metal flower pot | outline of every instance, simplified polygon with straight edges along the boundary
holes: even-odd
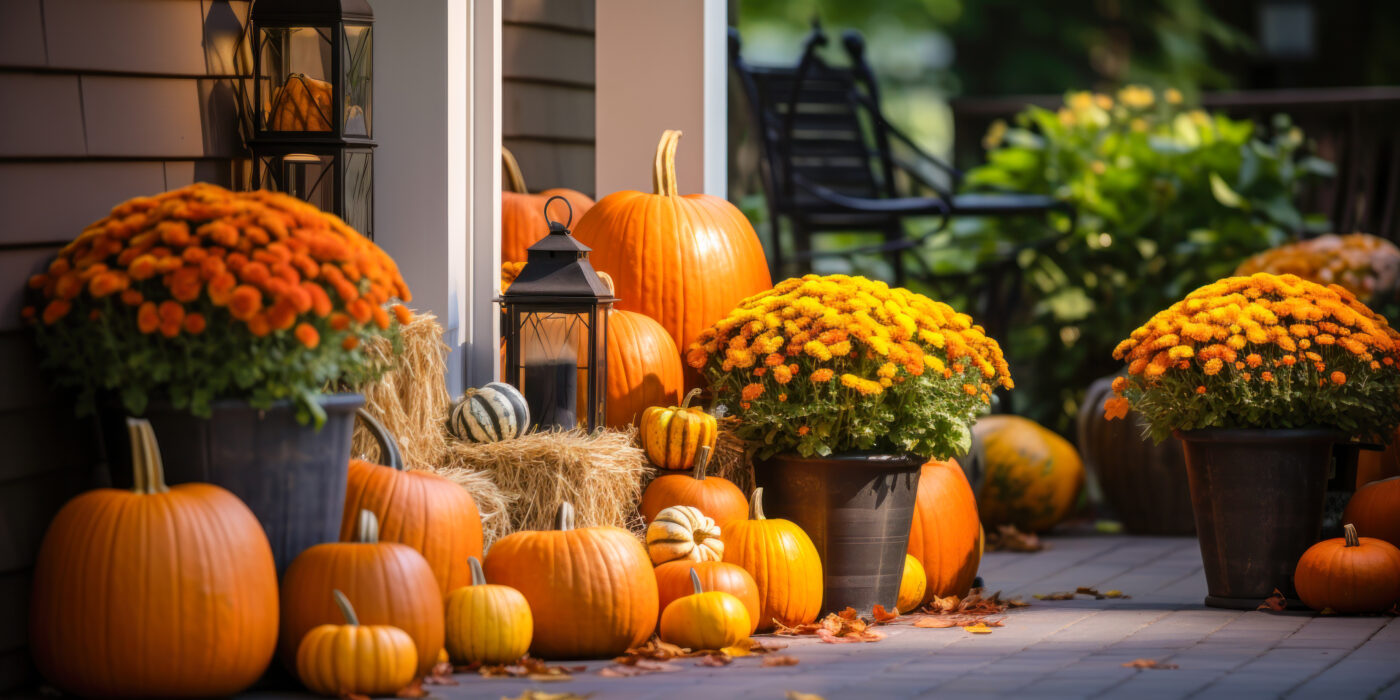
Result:
[[[756,465],[756,480],[765,490],[764,505],[769,517],[789,519],[803,529],[812,540],[821,560],[824,579],[823,614],[851,607],[868,616],[876,603],[894,611],[903,571],[921,466],[926,460],[918,456],[851,453],[822,458],[783,453]]]
[[[297,422],[292,401],[281,401],[262,411],[241,400],[214,401],[212,418],[200,418],[172,407],[168,402],[152,401],[143,417],[149,419],[159,444],[168,483],[207,482],[223,487],[242,499],[259,519],[269,539],[279,576],[296,556],[313,545],[338,540],[345,495],[355,411],[365,402],[362,395],[345,393],[321,396],[320,402],[328,417],[320,429]],[[115,405],[101,415],[103,443],[113,487],[131,487],[130,452],[124,427],[125,412]]]
[[[1347,437],[1330,430],[1206,429],[1176,432],[1184,446],[1192,502],[1208,587],[1207,606],[1235,609],[1253,610],[1277,588],[1291,599],[1296,597],[1292,576],[1300,556],[1320,538],[1325,488],[1331,466],[1333,445]]]

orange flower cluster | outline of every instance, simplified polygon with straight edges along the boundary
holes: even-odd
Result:
[[[120,204],[62,249],[46,270],[28,281],[42,295],[42,309],[26,309],[25,316],[51,325],[67,317],[77,301],[116,298],[123,305],[137,308],[136,321],[141,332],[169,337],[202,333],[211,319],[201,309],[222,309],[255,336],[295,329],[294,334],[308,349],[320,344],[319,332],[305,321],[318,320],[343,329],[352,323],[387,329],[391,320],[383,305],[392,299],[411,300],[411,294],[391,257],[336,217],[291,196],[265,191],[235,193],[213,185],[197,184],[152,197],[139,197]]]
[[[1276,274],[1291,274],[1322,284],[1337,284],[1349,290],[1362,302],[1370,302],[1377,292],[1394,291],[1400,284],[1400,249],[1388,240],[1363,233],[1344,235],[1329,234],[1281,246],[1255,255],[1240,265],[1235,274],[1245,276],[1260,272]]]

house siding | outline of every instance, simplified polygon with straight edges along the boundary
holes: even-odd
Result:
[[[18,318],[25,278],[42,269],[59,247],[122,200],[202,181],[232,186],[246,178],[246,157],[238,130],[235,56],[251,2],[247,0],[6,0],[0,4],[0,210],[6,213],[0,228],[0,444],[6,444],[6,458],[0,461],[0,692],[30,683],[36,678],[26,649],[28,600],[34,559],[48,521],[69,497],[104,480],[93,422],[73,418],[70,401],[52,392],[37,371],[37,351]]]

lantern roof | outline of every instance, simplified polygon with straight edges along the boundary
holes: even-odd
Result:
[[[537,300],[580,301],[591,298],[608,304],[617,300],[593,267],[588,258],[590,248],[572,236],[566,225],[551,220],[548,234],[527,249],[527,263],[503,295],[502,301],[510,302]]]
[[[251,18],[254,23],[261,25],[305,24],[314,25],[341,20],[362,21],[373,21],[373,12],[368,0],[255,0],[251,10]]]

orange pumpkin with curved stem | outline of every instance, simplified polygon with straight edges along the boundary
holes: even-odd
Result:
[[[639,510],[645,522],[649,523],[665,508],[680,505],[695,507],[711,518],[722,531],[732,522],[745,519],[748,514],[748,504],[740,489],[730,481],[721,477],[706,477],[706,471],[712,447],[702,444],[697,455],[693,474],[665,474],[658,477],[649,484],[644,492],[640,503]]]
[[[926,602],[934,597],[965,596],[970,589],[980,563],[981,549],[981,529],[975,495],[957,461],[951,460],[931,461],[922,466],[917,488],[915,511],[912,521],[907,552],[918,560],[926,576],[926,587],[921,602]]]
[[[718,435],[717,419],[699,406],[690,406],[691,400],[701,392],[698,388],[689,390],[679,406],[652,406],[644,411],[640,421],[638,438],[640,445],[652,463],[659,467],[672,470],[686,470],[692,467],[702,446],[715,447]]]
[[[418,667],[418,655],[412,638],[402,630],[389,625],[361,625],[350,601],[338,590],[333,590],[333,597],[343,616],[345,625],[328,623],[314,628],[303,637],[298,646],[296,671],[305,686],[311,691],[324,696],[343,697],[352,695],[379,696],[394,694],[411,683]]]
[[[675,170],[675,156],[681,132],[670,130],[663,133],[653,166],[653,192],[621,191],[606,196],[578,220],[573,232],[576,238],[593,249],[590,258],[595,268],[613,275],[621,309],[640,312],[658,321],[669,332],[682,354],[705,328],[725,317],[742,299],[773,287],[762,245],[747,218],[728,201],[708,194],[680,195]],[[703,385],[697,371],[686,367],[686,388]]]
[[[663,611],[671,602],[694,592],[689,572],[695,571],[706,591],[721,591],[733,595],[742,602],[749,614],[751,625],[750,633],[755,632],[758,627],[761,610],[757,585],[751,575],[743,568],[735,564],[726,562],[716,562],[670,561],[655,568],[659,598],[659,609]]]
[[[722,534],[725,547],[724,561],[744,568],[753,578],[758,588],[761,608],[758,630],[770,630],[776,628],[774,620],[788,627],[815,621],[820,610],[823,596],[822,564],[814,545],[805,532],[793,522],[783,519],[766,519],[762,506],[762,488],[755,488],[750,499],[750,519],[733,522]]]
[[[1319,611],[1329,609],[1337,613],[1346,614],[1383,612],[1400,602],[1400,549],[1385,541],[1369,537],[1359,537],[1354,526],[1349,523],[1344,526],[1345,536],[1322,541],[1309,548],[1298,561],[1294,576],[1294,583],[1300,599],[1309,607]]]
[[[57,687],[83,697],[178,697],[234,695],[256,681],[266,668],[276,647],[277,584],[272,552],[258,519],[236,496],[219,487],[201,482],[167,487],[154,434],[145,419],[128,419],[135,487],[130,490],[103,488],[82,493],[64,506],[51,523],[39,551],[30,600],[29,644],[37,667]]]
[[[502,194],[502,208],[501,217],[502,229],[501,248],[502,262],[525,262],[527,249],[549,233],[549,219],[562,222],[577,221],[594,205],[593,199],[582,193],[568,188],[549,188],[537,194],[529,193],[518,163],[510,151],[502,146],[505,190]],[[547,218],[545,211],[546,203],[553,196],[560,196],[568,201],[568,207],[558,203],[550,207]],[[569,212],[572,207],[572,218]]]

